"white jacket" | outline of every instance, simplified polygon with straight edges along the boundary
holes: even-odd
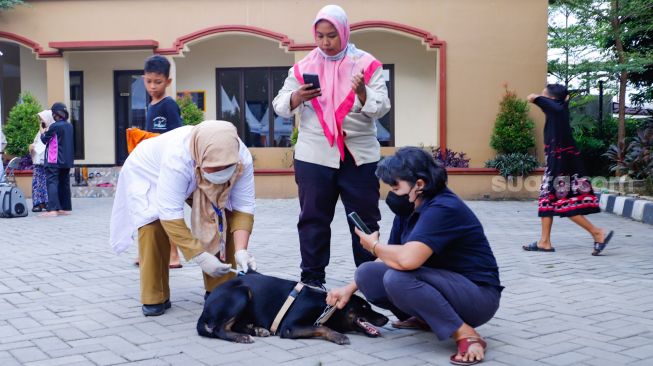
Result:
[[[33,142],[33,151],[31,155],[32,161],[34,165],[44,165],[44,158],[46,146],[41,140],[41,133],[37,132]]]
[[[351,110],[344,120],[342,126],[345,135],[344,140],[346,147],[352,155],[357,166],[364,164],[380,161],[380,145],[376,138],[377,130],[375,121],[386,115],[391,108],[382,68],[378,68],[373,75],[366,86],[366,101],[363,106],[357,96]],[[273,101],[274,110],[280,117],[291,118],[297,110],[300,115],[299,135],[294,150],[294,159],[338,169],[340,165],[340,153],[336,144],[330,146],[325,136],[321,125],[310,101],[302,103],[293,110],[290,109],[291,96],[301,85],[294,75],[294,70],[291,66],[283,86]]]
[[[190,156],[189,143],[192,126],[184,126],[143,141],[134,149],[125,162],[120,172],[112,213],[110,227],[110,242],[113,249],[118,254],[126,250],[133,243],[132,234],[139,228],[157,220],[171,220],[184,218],[184,206],[186,199],[190,197],[197,187],[194,171],[195,163]],[[240,158],[243,165],[243,172],[232,188],[226,207],[228,209],[253,214],[255,209],[255,196],[253,166],[253,159],[247,147],[240,141]]]

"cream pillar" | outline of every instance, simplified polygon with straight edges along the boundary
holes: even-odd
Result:
[[[65,55],[62,57],[46,59],[47,94],[48,108],[55,102],[62,102],[70,109],[70,94],[69,71],[69,65],[67,56]]]
[[[166,58],[170,63],[170,74],[169,76],[172,80],[171,84],[166,88],[166,95],[167,95],[176,100],[176,89],[177,91],[176,84],[177,80],[175,59],[171,56],[165,56]]]

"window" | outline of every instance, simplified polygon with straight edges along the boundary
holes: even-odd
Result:
[[[5,123],[10,111],[18,101],[21,92],[20,51],[19,46],[10,42],[0,42],[0,122]]]
[[[74,159],[84,159],[85,154],[84,149],[84,129],[83,90],[83,71],[71,71],[69,75],[70,79],[70,102],[71,106],[70,113],[71,111],[70,121],[73,125],[74,137]]]
[[[394,146],[395,141],[394,118],[394,65],[390,64],[383,64],[383,73],[389,97],[392,107],[388,113],[383,117],[375,121],[377,129],[377,139],[381,146]]]
[[[217,102],[217,118],[235,123],[242,141],[249,147],[289,147],[294,124],[294,118],[283,118],[275,114],[272,107],[272,101],[282,87],[287,76],[289,67],[266,67],[262,68],[216,68],[216,75],[218,95]],[[377,129],[377,138],[382,146],[394,146],[394,107],[384,117],[375,121]],[[394,106],[394,65],[383,65],[383,72],[387,87],[390,100]]]
[[[284,118],[277,115],[272,109],[272,101],[281,88],[288,73],[289,67],[259,67],[255,68],[222,68],[216,69],[217,88],[218,92],[217,105],[217,118],[235,123],[242,141],[249,147],[289,147],[294,124],[294,118]]]

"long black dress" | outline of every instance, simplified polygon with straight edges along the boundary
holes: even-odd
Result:
[[[544,142],[546,161],[546,167],[540,191],[538,210],[538,217],[550,217],[554,216],[567,217],[596,213],[600,212],[599,202],[593,191],[590,181],[585,175],[585,170],[580,155],[573,138],[569,120],[569,110],[567,102],[539,96],[533,102],[542,109],[546,116],[544,131]]]

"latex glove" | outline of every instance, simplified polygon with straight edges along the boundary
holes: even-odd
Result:
[[[219,277],[224,275],[228,273],[231,268],[231,265],[222,262],[215,256],[207,252],[202,252],[202,253],[192,258],[192,261],[198,264],[202,269],[207,274],[212,277]]]
[[[256,271],[256,263],[254,258],[246,249],[242,249],[235,252],[235,256],[236,262],[243,272],[247,273],[249,269],[250,270]]]

